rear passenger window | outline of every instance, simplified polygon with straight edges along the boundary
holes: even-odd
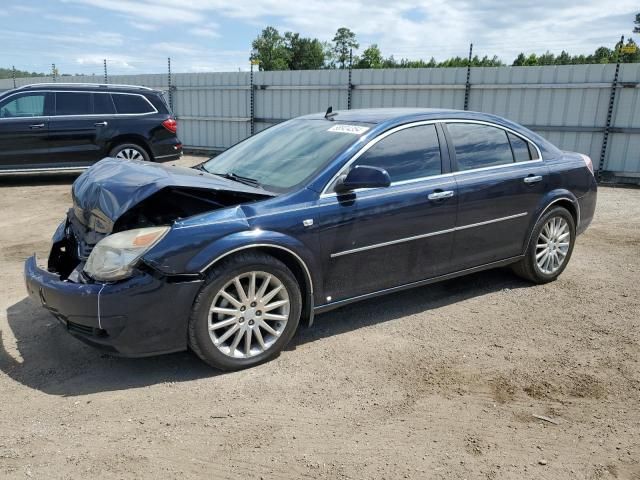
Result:
[[[119,114],[135,114],[150,113],[154,111],[154,109],[150,103],[142,96],[138,95],[122,94],[112,94],[112,98],[115,105],[116,111]]]
[[[507,134],[505,130],[495,127],[480,124],[462,123],[449,123],[447,127],[454,143],[458,170],[462,171],[467,170],[513,163],[513,156]]]
[[[518,162],[528,161],[532,159],[531,151],[536,149],[525,140],[509,132],[508,135],[515,161]]]
[[[88,115],[92,114],[91,101],[91,93],[77,92],[56,92],[56,115]]]
[[[394,182],[441,174],[441,162],[439,142],[435,126],[431,124],[411,127],[396,132],[381,140],[363,154],[352,166],[365,165],[383,168],[389,173],[392,182]]]
[[[115,114],[115,108],[111,98],[111,94],[93,93],[94,101],[94,114]]]

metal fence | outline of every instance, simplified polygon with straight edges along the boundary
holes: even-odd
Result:
[[[386,107],[439,107],[463,109],[466,101],[469,109],[501,115],[529,127],[563,149],[587,153],[607,177],[640,181],[640,64],[621,64],[616,82],[616,64],[530,67],[459,68],[356,70],[331,70],[220,73],[155,74],[108,77],[109,82],[142,85],[168,91],[179,123],[179,134],[187,149],[209,151],[222,150],[256,132],[276,123],[299,115],[326,110],[330,104],[335,109]],[[56,79],[65,82],[104,82],[104,76],[75,76]],[[16,79],[16,85],[52,81],[51,77]],[[13,88],[13,80],[0,80],[0,90]]]

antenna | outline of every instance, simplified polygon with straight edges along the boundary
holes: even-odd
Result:
[[[331,120],[337,115],[337,112],[334,113],[332,107],[333,106],[329,106],[325,114],[325,118]]]

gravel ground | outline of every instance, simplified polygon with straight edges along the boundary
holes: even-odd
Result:
[[[588,231],[579,238],[568,268],[556,283],[532,287],[503,268],[352,305],[318,317],[314,328],[301,328],[288,350],[267,365],[226,375],[210,370],[190,353],[143,359],[120,359],[99,353],[69,336],[49,314],[26,298],[22,277],[22,261],[34,251],[45,258],[53,231],[70,204],[70,178],[0,181],[0,260],[0,478],[324,478],[559,479],[640,478],[640,190],[600,188],[596,218]],[[180,163],[193,165],[198,159],[185,157]],[[533,417],[547,416],[553,423]]]

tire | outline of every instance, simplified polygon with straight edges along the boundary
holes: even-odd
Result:
[[[279,354],[295,334],[299,323],[302,307],[302,300],[300,287],[295,277],[285,264],[271,256],[258,252],[243,252],[223,260],[209,272],[204,285],[194,302],[188,325],[188,342],[190,347],[204,362],[217,369],[229,371],[251,367],[270,360]],[[253,298],[243,299],[235,281],[237,278],[246,297],[251,297],[251,283],[252,277],[254,282]],[[270,310],[260,311],[261,307],[270,306]],[[263,291],[262,287],[267,280],[269,281]],[[276,291],[275,297],[267,298]],[[247,350],[247,336],[250,344]]]
[[[524,258],[512,266],[513,271],[519,276],[536,284],[543,284],[556,280],[566,267],[570,259],[574,247],[576,235],[576,228],[574,218],[568,210],[562,207],[554,207],[540,218],[533,229]],[[547,237],[551,242],[544,241]],[[556,265],[556,261],[561,262]]]
[[[115,158],[132,160],[151,161],[148,152],[141,146],[137,144],[131,143],[124,143],[117,145],[111,149],[109,156]]]

